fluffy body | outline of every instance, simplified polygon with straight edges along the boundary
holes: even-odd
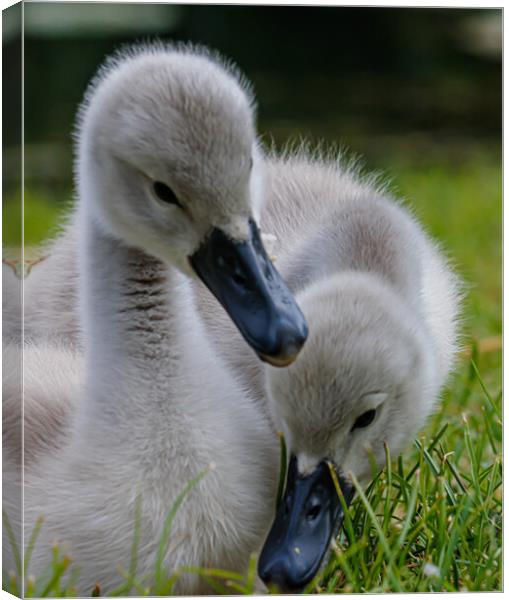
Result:
[[[297,363],[282,371],[265,368],[265,389],[274,422],[285,434],[290,451],[296,455],[301,472],[309,472],[323,459],[331,460],[344,473],[351,472],[364,483],[370,480],[371,470],[368,453],[372,453],[380,466],[385,460],[384,441],[395,455],[402,452],[431,414],[453,364],[458,341],[459,282],[436,246],[425,234],[415,219],[372,179],[360,179],[353,169],[345,168],[333,160],[310,160],[305,154],[270,161],[268,187],[271,191],[265,219],[273,225],[272,231],[281,241],[279,268],[289,283],[309,323],[310,335]],[[353,429],[356,419],[370,409],[376,409],[376,418],[367,428]]]
[[[176,278],[159,299],[176,312],[172,314],[161,307],[157,313],[157,331],[142,330],[135,315],[141,313],[138,303],[126,309],[125,321],[135,330],[112,351],[96,359],[107,364],[108,378],[87,380],[83,355],[70,356],[67,349],[59,356],[42,347],[40,360],[29,351],[25,352],[25,369],[31,378],[24,383],[39,394],[26,394],[25,412],[34,416],[25,422],[25,432],[43,430],[59,447],[44,447],[38,439],[25,437],[28,467],[25,472],[25,514],[27,534],[40,514],[46,518],[32,558],[31,571],[37,575],[47,563],[51,545],[57,539],[81,569],[79,590],[89,593],[97,580],[105,592],[123,582],[116,565],[129,566],[133,540],[137,494],[141,489],[141,533],[138,568],[139,574],[153,574],[157,548],[168,511],[186,483],[212,464],[215,466],[189,495],[175,517],[164,563],[169,572],[185,566],[220,567],[243,571],[251,552],[258,549],[270,519],[276,475],[277,453],[273,436],[251,400],[216,359],[187,301],[189,283],[176,273]],[[57,397],[72,386],[62,400],[75,403],[71,421],[61,421],[57,431],[65,437],[50,436],[60,405]],[[178,593],[203,593],[208,589],[198,577],[184,576],[175,586]],[[35,422],[34,400],[52,409],[45,414],[53,423]],[[53,381],[47,367],[51,364],[60,369],[64,382]],[[152,301],[153,293],[136,293],[136,302]],[[144,280],[155,274],[145,266],[137,275]],[[247,418],[250,425],[248,431],[238,426]],[[174,347],[165,331],[171,331],[171,338],[179,343]],[[131,355],[130,342],[138,349]]]
[[[210,229],[218,226],[239,242],[247,236],[247,219],[258,210],[259,192],[254,181],[259,167],[251,99],[234,73],[211,56],[196,49],[155,46],[128,53],[110,61],[93,84],[80,114],[76,156],[77,206],[50,256],[27,280],[25,371],[25,440],[24,507],[26,542],[38,516],[44,515],[44,523],[32,555],[30,572],[38,576],[50,561],[52,544],[57,541],[79,567],[78,591],[87,596],[98,582],[105,594],[124,581],[117,567],[129,568],[138,499],[140,503],[139,575],[150,585],[159,543],[169,509],[187,483],[205,470],[209,470],[184,501],[175,518],[163,565],[168,574],[185,566],[220,567],[242,572],[252,552],[260,547],[270,519],[277,472],[277,443],[263,415],[213,352],[189,302],[188,259]],[[18,439],[7,435],[6,506],[20,535]],[[189,594],[209,591],[200,577],[187,574],[178,579],[174,591]],[[163,181],[177,193],[181,207],[163,204],[153,194],[152,181]],[[7,408],[19,401],[20,388],[8,382],[3,391]],[[6,569],[13,568],[13,558],[4,553]],[[21,416],[13,414],[11,420],[16,428]],[[11,347],[13,361],[20,348]]]

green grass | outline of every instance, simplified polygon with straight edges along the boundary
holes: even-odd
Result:
[[[479,339],[486,336],[500,335],[502,314],[501,307],[502,245],[502,185],[501,162],[484,159],[454,167],[431,167],[420,170],[394,170],[394,183],[397,190],[407,199],[426,228],[441,244],[467,285],[468,293],[465,306],[465,334]]]
[[[60,192],[56,197],[49,190],[43,189],[34,190],[26,185],[25,189],[24,206],[25,230],[25,245],[34,246],[40,244],[57,231],[60,215],[64,214],[70,203],[71,193]],[[20,206],[20,193],[11,192],[4,197],[3,212],[3,246],[21,246],[21,226],[22,218]]]
[[[436,167],[392,166],[393,187],[406,198],[428,230],[447,251],[467,285],[464,315],[464,346],[468,351],[459,356],[457,369],[443,395],[441,406],[414,444],[403,457],[387,457],[387,464],[364,493],[361,489],[347,514],[342,532],[325,571],[308,590],[332,593],[350,592],[500,590],[502,583],[502,523],[501,322],[501,168],[498,162],[487,159],[458,166]],[[75,566],[55,549],[44,577],[25,582],[27,595],[75,596],[72,582],[63,582]],[[204,577],[218,593],[253,593],[256,562],[255,556],[245,574],[226,573],[219,570],[188,568]],[[36,215],[41,210],[45,215],[44,225],[35,219],[27,221],[26,240],[29,245],[39,243],[57,218],[58,210],[42,196],[33,193],[27,197],[26,213]],[[153,570],[157,574],[155,587],[148,589],[136,572],[135,555],[130,565],[126,565],[124,594],[130,587],[140,594],[169,594],[180,573],[166,573],[161,564]],[[4,574],[4,589],[16,593],[19,589],[19,575]],[[136,528],[133,524],[133,549],[136,545]]]

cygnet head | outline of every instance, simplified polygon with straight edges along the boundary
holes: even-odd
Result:
[[[435,360],[428,336],[410,310],[389,287],[372,276],[355,273],[345,273],[316,284],[297,297],[310,326],[310,337],[298,360],[283,372],[267,368],[267,384],[271,408],[276,424],[284,434],[290,457],[286,490],[260,558],[259,573],[264,582],[275,584],[283,591],[299,591],[314,578],[325,556],[331,540],[337,533],[343,519],[342,508],[330,470],[334,468],[347,505],[353,497],[354,489],[349,476],[351,472],[363,485],[371,479],[373,457],[379,467],[385,463],[385,442],[393,455],[399,453],[412,439],[431,411],[437,393]]]
[[[81,203],[92,219],[109,235],[128,245],[136,247],[190,275],[197,274],[221,302],[248,342],[262,357],[276,364],[288,364],[296,357],[307,335],[306,324],[290,293],[265,253],[256,223],[263,196],[263,166],[256,140],[253,99],[245,84],[233,68],[226,66],[206,52],[187,47],[175,48],[156,45],[131,50],[107,62],[88,93],[79,118],[77,172]]]

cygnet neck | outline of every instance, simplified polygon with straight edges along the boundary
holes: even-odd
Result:
[[[109,415],[125,419],[126,412],[140,408],[145,412],[151,404],[160,404],[162,395],[166,398],[166,380],[178,371],[178,363],[174,355],[175,342],[171,338],[176,336],[169,291],[172,287],[170,280],[179,276],[175,271],[139,249],[129,247],[105,233],[86,211],[81,211],[81,220],[79,296],[83,330],[87,332],[85,340],[87,405],[86,412],[102,421]],[[136,389],[144,389],[143,395],[135,393]],[[150,407],[151,414],[157,414],[157,409]]]

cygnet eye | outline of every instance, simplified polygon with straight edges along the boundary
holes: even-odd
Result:
[[[175,194],[171,188],[165,184],[159,181],[155,181],[153,184],[153,188],[154,192],[159,199],[164,202],[169,204],[173,204],[182,208],[182,206],[178,200]]]
[[[358,417],[354,423],[350,431],[352,431],[358,428],[364,428],[368,426],[372,423],[375,418],[376,414],[376,409],[370,409]]]

